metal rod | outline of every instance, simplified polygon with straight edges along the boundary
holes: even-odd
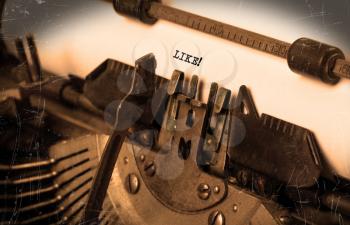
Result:
[[[156,2],[152,2],[150,7],[147,12],[150,17],[161,19],[174,23],[221,38],[267,53],[276,56],[286,59],[291,44],[266,36],[227,24],[221,22],[197,15]],[[339,77],[350,79],[350,62],[338,58],[335,65],[331,70],[333,74]]]
[[[32,73],[30,69],[30,65],[29,65],[27,57],[25,51],[23,40],[21,38],[17,38],[15,41],[16,50],[18,55],[18,59],[23,63],[24,63],[28,76],[25,77],[26,81],[29,82],[33,82],[33,77]]]
[[[42,73],[41,64],[39,58],[37,49],[36,44],[34,40],[33,36],[27,36],[27,40],[30,53],[32,61],[33,70],[32,79],[34,81],[38,81],[42,80]]]
[[[93,115],[93,114],[80,109],[75,109],[73,110],[48,98],[44,98],[41,96],[32,95],[30,98],[30,103],[32,107],[35,107],[41,110],[44,110],[49,113],[65,121],[67,121],[79,127],[86,129],[95,133],[104,134],[111,134],[114,128],[111,126],[102,119],[97,116]]]
[[[207,18],[177,9],[167,6],[157,2],[153,2],[148,12],[148,14],[152,17],[169,21],[193,29],[216,36],[254,49],[283,58],[286,58],[288,50],[290,46],[288,43],[275,39],[253,32]]]
[[[99,217],[107,191],[117,159],[128,131],[122,131],[114,130],[113,134],[110,136],[106,146],[103,152],[101,160],[98,167],[97,174],[95,174],[94,180],[91,188],[88,200],[82,220],[82,224],[98,224]]]
[[[350,79],[350,62],[340,59],[339,58],[336,62],[335,66],[333,70],[333,72],[336,76],[341,77],[348,79]]]

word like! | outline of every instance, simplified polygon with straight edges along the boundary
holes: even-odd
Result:
[[[203,58],[201,56],[200,58],[198,57],[193,56],[184,52],[180,52],[179,50],[176,50],[176,52],[174,56],[172,57],[178,60],[183,61],[190,64],[197,66],[200,66],[201,63]]]

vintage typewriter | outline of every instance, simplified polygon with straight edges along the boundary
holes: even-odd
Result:
[[[325,225],[350,224],[350,182],[330,170],[322,155],[315,136],[310,130],[266,114],[259,114],[250,92],[246,86],[241,87],[237,96],[232,96],[231,91],[213,83],[206,103],[198,100],[200,81],[199,76],[186,77],[182,71],[174,71],[170,80],[156,75],[157,60],[152,53],[137,60],[134,65],[128,65],[113,59],[108,59],[100,64],[84,79],[71,75],[63,77],[47,72],[41,67],[34,38],[29,35],[24,39],[16,39],[16,55],[9,52],[2,38],[0,44],[0,88],[0,144],[1,148],[0,167],[0,224],[81,224],[170,225],[201,224],[216,225],[289,225],[306,224]]]

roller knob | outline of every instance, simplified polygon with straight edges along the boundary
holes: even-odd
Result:
[[[338,59],[345,59],[344,53],[338,48],[328,45],[309,39],[305,38],[301,38],[294,42],[290,47],[288,52],[287,57],[288,64],[291,70],[299,74],[316,77],[326,83],[331,84],[335,84],[339,82],[340,78],[333,73],[333,69]]]
[[[159,2],[159,0],[113,0],[114,7],[115,9],[118,13],[137,18],[143,22],[147,24],[154,24],[157,20],[157,18],[152,17],[148,14],[148,10],[150,9],[152,1],[153,2]]]

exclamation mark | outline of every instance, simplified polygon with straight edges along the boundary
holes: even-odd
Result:
[[[203,58],[201,57],[197,65],[199,68],[200,64],[201,63]]]

